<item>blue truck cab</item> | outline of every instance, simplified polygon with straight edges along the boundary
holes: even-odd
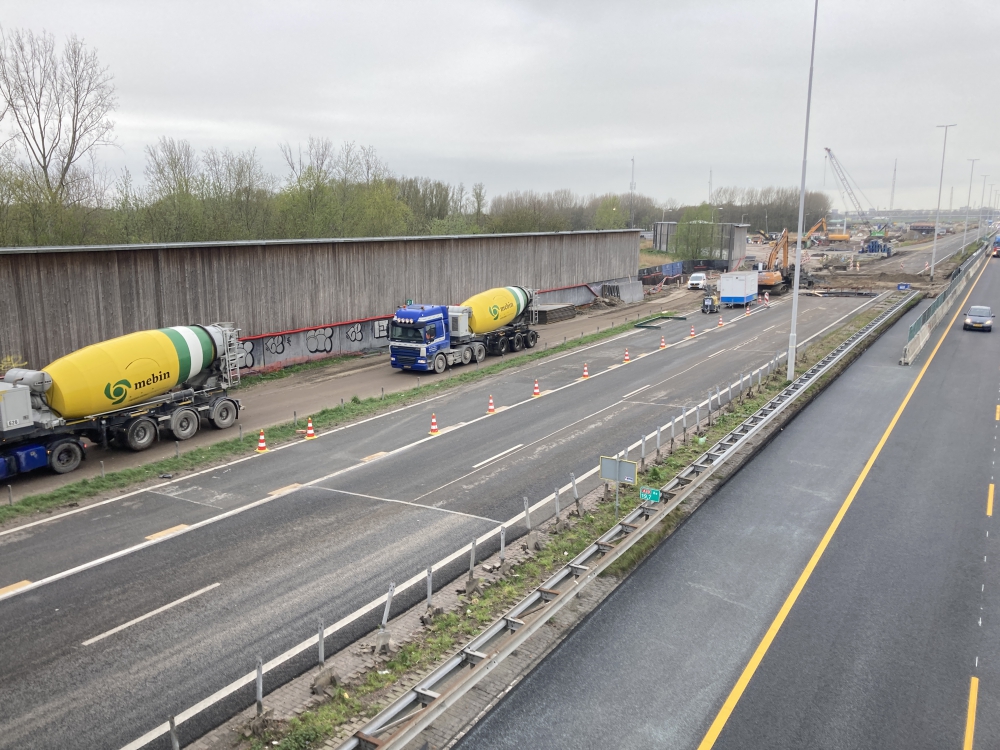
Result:
[[[393,368],[426,371],[434,369],[434,362],[437,355],[450,348],[450,339],[448,307],[440,305],[411,305],[398,309],[390,324],[390,362]]]

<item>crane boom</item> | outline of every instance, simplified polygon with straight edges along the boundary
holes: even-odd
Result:
[[[870,234],[875,230],[866,218],[866,214],[850,185],[844,170],[839,161],[834,155],[830,148],[825,148],[835,173],[864,225],[868,228]]]

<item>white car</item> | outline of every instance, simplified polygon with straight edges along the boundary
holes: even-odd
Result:
[[[705,289],[707,285],[707,277],[705,273],[699,273],[693,273],[689,278],[687,289]]]

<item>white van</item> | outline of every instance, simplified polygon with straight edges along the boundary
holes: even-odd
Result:
[[[705,289],[707,285],[707,277],[705,273],[697,272],[699,273],[693,273],[689,278],[687,289]]]

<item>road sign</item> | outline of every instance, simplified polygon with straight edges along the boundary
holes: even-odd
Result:
[[[897,290],[899,291],[903,291],[910,290],[911,286],[909,283],[898,283],[897,286]]]
[[[647,487],[640,487],[640,500],[644,502],[659,503],[661,498],[661,492],[659,489]]]
[[[410,306],[413,304],[413,300],[411,299],[407,299],[406,302],[406,306]]]
[[[638,467],[638,463],[634,461],[621,460],[616,457],[610,457],[602,456],[600,460],[600,476],[601,480],[621,482],[635,485]]]

